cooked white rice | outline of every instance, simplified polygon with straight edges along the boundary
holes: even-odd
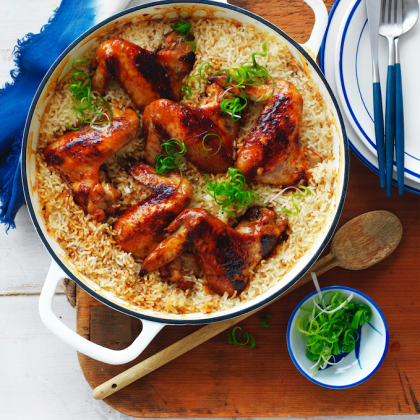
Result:
[[[138,275],[140,264],[117,245],[112,225],[117,218],[110,218],[105,222],[97,222],[74,203],[71,191],[56,172],[46,165],[42,152],[45,147],[66,131],[67,123],[78,124],[73,109],[73,98],[69,90],[70,74],[66,76],[53,94],[42,120],[37,158],[37,190],[46,226],[49,233],[61,246],[78,270],[100,286],[122,299],[141,308],[168,313],[208,313],[228,309],[252,299],[276,285],[318,241],[324,228],[330,221],[333,210],[331,206],[334,194],[334,184],[337,174],[333,160],[333,129],[327,109],[316,84],[306,73],[284,44],[254,27],[219,18],[196,18],[191,21],[193,34],[197,43],[195,71],[202,61],[211,61],[213,72],[249,60],[251,53],[262,51],[262,43],[267,42],[268,56],[257,60],[266,67],[272,76],[292,82],[302,95],[304,105],[300,143],[321,156],[322,162],[313,169],[309,186],[313,193],[311,197],[297,199],[300,212],[298,216],[291,216],[280,210],[284,206],[293,211],[290,198],[295,191],[289,190],[280,194],[283,188],[252,182],[249,187],[280,217],[289,220],[288,240],[280,245],[269,259],[261,262],[250,279],[249,286],[239,297],[228,298],[226,294],[222,297],[212,292],[204,277],[196,278],[192,275],[190,279],[196,283],[191,290],[181,290],[177,284],[162,280],[157,271],[143,278]],[[120,212],[127,210],[147,195],[146,191],[122,168],[126,157],[143,158],[144,139],[139,137],[111,158],[105,164],[110,180],[122,193]],[[162,46],[166,34],[172,30],[173,20],[154,20],[126,25],[104,39],[118,36],[153,51]],[[205,177],[184,159],[182,169],[198,195],[189,207],[203,207],[230,226],[237,221],[225,213],[204,190],[199,192],[205,184]],[[262,105],[252,105],[243,122],[236,147],[240,146],[262,109]],[[113,81],[105,97],[115,105],[135,107],[121,88]],[[200,90],[181,102],[198,105]],[[89,63],[98,46],[98,41],[84,56]],[[237,216],[244,214],[245,210],[236,211]],[[216,179],[224,179],[226,175],[217,175]]]

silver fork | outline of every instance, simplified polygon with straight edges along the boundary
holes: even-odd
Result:
[[[381,15],[381,21],[379,29],[379,34],[387,38],[389,47],[389,56],[387,78],[386,105],[385,122],[385,143],[386,165],[386,189],[387,197],[390,198],[391,194],[394,153],[395,123],[395,71],[394,67],[395,61],[395,40],[399,38],[403,31],[402,22],[402,0],[382,0]]]

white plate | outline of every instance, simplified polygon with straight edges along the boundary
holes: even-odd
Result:
[[[329,18],[329,22],[319,54],[319,61],[321,70],[323,71],[335,95],[340,103],[340,99],[337,92],[335,73],[335,50],[338,33],[344,17],[349,6],[354,1],[350,0],[336,0],[330,11]],[[356,134],[344,113],[343,117],[348,137],[350,147],[359,159],[375,173],[379,175],[377,157],[372,153]],[[405,189],[416,194],[420,194],[420,187],[418,183],[405,177]],[[392,184],[397,185],[396,179],[397,179],[395,171],[393,176],[394,180]],[[345,108],[341,103],[341,109]]]
[[[377,156],[373,114],[372,71],[371,53],[365,0],[353,0],[349,6],[338,33],[336,44],[335,76],[340,100],[347,117],[356,133],[371,153]],[[400,49],[402,72],[404,103],[405,156],[405,177],[420,183],[420,146],[417,123],[420,110],[420,105],[418,98],[420,91],[420,80],[417,73],[420,63],[420,55],[412,52],[417,51],[420,41],[420,25],[416,25],[413,29],[401,38]],[[380,37],[379,42],[379,64],[383,104],[383,109],[385,110],[388,51],[388,46],[386,38]],[[394,160],[394,169],[396,172],[396,165]]]

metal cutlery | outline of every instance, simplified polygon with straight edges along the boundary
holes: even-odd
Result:
[[[381,20],[379,28],[379,34],[387,38],[388,42],[389,57],[388,62],[387,80],[386,101],[385,126],[385,144],[386,166],[386,189],[387,197],[390,198],[391,194],[393,167],[394,148],[395,128],[395,70],[394,66],[395,62],[395,39],[399,37],[402,33],[402,24],[401,13],[397,14],[398,4],[402,0],[382,0],[382,7]]]
[[[385,160],[384,137],[384,126],[382,104],[382,99],[380,82],[378,60],[378,44],[379,32],[380,16],[381,12],[380,7],[381,4],[379,0],[366,0],[366,5],[368,18],[372,60],[373,99],[374,111],[375,136],[376,140],[376,145],[378,157],[380,181],[381,188],[385,188]]]
[[[395,138],[397,173],[399,194],[402,195],[404,186],[404,122],[403,105],[402,78],[399,51],[399,38],[396,38],[394,43],[395,45],[395,81],[396,103],[396,115]],[[417,22],[419,14],[419,5],[418,0],[400,0],[397,5],[397,19],[402,21],[402,31],[400,36],[409,31]]]

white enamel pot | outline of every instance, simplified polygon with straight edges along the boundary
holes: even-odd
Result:
[[[170,0],[145,4],[124,11],[113,16],[90,29],[71,44],[56,61],[45,76],[36,94],[30,109],[24,133],[22,155],[22,178],[27,205],[34,225],[42,241],[52,257],[53,261],[42,291],[39,304],[41,318],[45,324],[55,335],[78,351],[100,361],[110,364],[121,364],[129,362],[138,356],[160,330],[166,325],[208,324],[239,316],[263,306],[274,300],[287,290],[305,274],[317,259],[331,238],[339,219],[344,202],[347,186],[349,167],[349,151],[345,130],[340,111],[331,89],[313,58],[317,55],[327,23],[327,10],[321,0],[305,0],[314,11],[316,20],[311,37],[305,45],[300,45],[279,29],[267,21],[256,15],[240,8],[222,2],[201,0],[188,0],[184,2]],[[71,63],[82,56],[85,50],[90,47],[96,38],[125,23],[137,19],[153,16],[158,18],[170,13],[169,17],[174,17],[182,11],[202,16],[206,14],[235,19],[240,22],[250,24],[266,31],[287,44],[293,54],[302,64],[318,85],[332,117],[334,129],[334,154],[338,174],[332,216],[325,227],[321,238],[287,275],[280,279],[277,285],[249,302],[230,310],[209,314],[197,314],[172,315],[141,309],[127,303],[111,293],[101,289],[98,285],[76,270],[56,241],[49,235],[44,225],[36,190],[34,189],[36,164],[35,159],[41,117],[55,88],[60,80],[71,68]],[[92,296],[111,308],[142,320],[144,330],[127,349],[117,351],[104,348],[83,338],[63,324],[52,311],[52,302],[58,282],[67,277],[71,279]]]

